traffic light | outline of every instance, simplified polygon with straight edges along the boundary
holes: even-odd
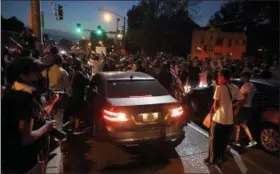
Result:
[[[101,29],[97,29],[96,34],[98,35],[102,35],[103,31]]]
[[[63,6],[59,5],[58,4],[57,18],[59,20],[63,20]]]
[[[81,24],[77,24],[76,31],[79,33],[81,33],[82,29]]]
[[[103,34],[103,31],[100,25],[97,26],[96,34],[100,36]]]

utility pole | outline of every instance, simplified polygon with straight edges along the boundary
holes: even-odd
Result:
[[[117,35],[119,31],[119,26],[120,18],[116,18],[116,29],[115,40],[117,44]]]
[[[42,52],[42,46],[43,38],[42,31],[41,14],[41,7],[40,0],[31,0],[31,8],[32,24],[32,29],[34,33],[38,40],[38,43],[36,43],[36,46],[39,51]]]

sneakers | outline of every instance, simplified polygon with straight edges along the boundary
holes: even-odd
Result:
[[[241,146],[240,142],[236,141],[232,143],[235,147],[236,146],[241,147]]]
[[[246,147],[250,148],[248,147],[252,147],[258,144],[257,143],[255,140],[251,140],[253,141],[250,141],[248,145]],[[240,147],[243,146],[239,143],[241,142],[236,141],[232,143],[234,144],[233,145]]]
[[[258,144],[257,143],[255,140],[251,140],[253,141],[250,141],[248,145],[245,147],[248,147],[249,148],[254,146]]]
[[[216,165],[215,163],[211,163],[209,159],[210,158],[206,158],[205,160],[204,158],[204,163],[207,165],[211,166]]]

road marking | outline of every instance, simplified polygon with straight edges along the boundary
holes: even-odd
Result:
[[[248,167],[247,169],[245,165],[242,160],[242,159],[246,161],[252,165],[257,168],[263,173],[271,174],[273,172],[270,172],[264,169],[245,156],[241,156],[243,157],[241,159],[241,157],[237,151],[231,148],[230,151],[233,154],[234,160],[240,169],[241,172],[245,174],[248,172]],[[189,126],[206,137],[209,138],[209,136],[208,132],[199,127],[198,125],[192,122],[191,122],[187,125]]]

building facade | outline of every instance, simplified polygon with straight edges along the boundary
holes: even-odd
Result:
[[[246,46],[247,38],[245,34],[246,33],[225,32],[216,32],[216,41],[212,48],[210,52],[208,48],[209,45],[207,39],[207,30],[197,29],[193,31],[192,36],[192,37],[191,58],[197,57],[202,60],[203,60],[211,55],[211,57],[215,59],[221,57],[227,57],[233,59],[241,59],[244,54],[246,51]]]

